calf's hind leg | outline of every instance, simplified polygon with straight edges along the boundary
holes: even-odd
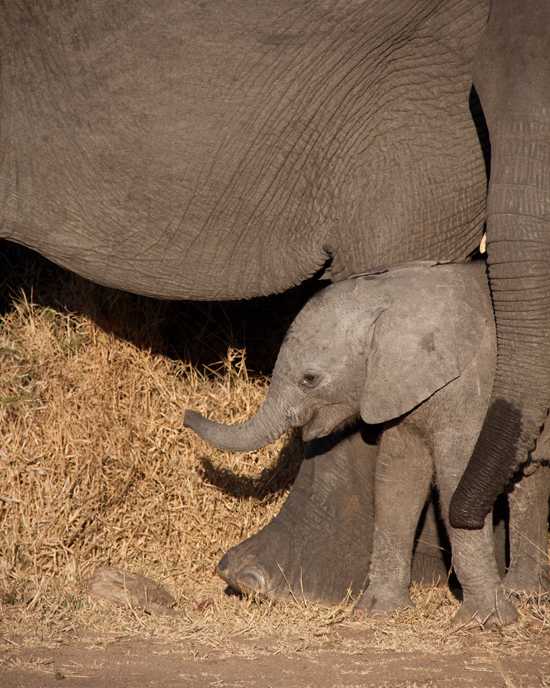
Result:
[[[460,437],[453,438],[447,435],[444,442],[438,442],[439,446],[435,449],[436,482],[439,490],[442,515],[445,521],[452,547],[452,561],[454,569],[462,588],[463,598],[462,606],[455,616],[454,623],[460,625],[475,622],[485,625],[505,625],[517,621],[517,614],[513,605],[507,597],[502,585],[495,556],[495,548],[492,512],[487,516],[483,528],[479,530],[464,530],[451,527],[449,521],[449,510],[450,502],[468,457],[464,455],[465,445]],[[457,461],[457,457],[462,457],[462,461]]]

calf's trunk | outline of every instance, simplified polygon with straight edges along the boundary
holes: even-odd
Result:
[[[277,439],[292,426],[289,416],[285,411],[286,405],[278,392],[274,391],[273,384],[264,403],[256,415],[246,422],[232,426],[212,421],[192,410],[186,410],[184,416],[184,425],[192,429],[204,440],[220,449],[230,451],[252,451],[263,447]]]

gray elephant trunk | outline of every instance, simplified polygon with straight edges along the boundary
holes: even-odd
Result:
[[[271,392],[259,411],[253,418],[241,424],[230,426],[212,421],[192,410],[186,410],[184,416],[184,426],[191,428],[203,439],[219,449],[230,451],[252,451],[265,446],[276,440],[293,425],[284,411],[284,404],[274,398]]]
[[[505,135],[493,136],[493,148],[501,153],[493,156],[487,226],[489,267],[498,338],[498,361],[490,407],[471,459],[451,502],[450,515],[451,525],[460,528],[481,528],[497,496],[505,490],[514,472],[527,458],[534,445],[546,416],[550,402],[550,249],[550,185],[540,152],[533,156],[532,151],[550,150],[550,129],[547,124],[542,132],[540,124],[513,120],[500,126]],[[533,180],[541,178],[535,193]]]

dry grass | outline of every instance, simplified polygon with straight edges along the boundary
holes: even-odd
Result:
[[[224,596],[224,585],[212,572],[222,553],[270,520],[279,509],[293,461],[276,462],[282,443],[245,456],[225,454],[208,447],[181,426],[181,410],[189,405],[231,423],[249,416],[262,400],[266,379],[248,374],[243,352],[229,347],[219,366],[206,370],[152,351],[146,346],[133,344],[99,328],[90,317],[35,304],[28,288],[13,300],[0,325],[0,364],[3,372],[0,407],[0,636],[4,644],[60,640],[90,634],[103,640],[133,635],[162,637],[244,654],[315,648],[335,642],[352,653],[365,646],[409,650],[473,647],[521,652],[537,643],[548,647],[550,608],[539,600],[523,600],[521,623],[512,629],[483,634],[451,630],[450,619],[458,604],[443,589],[414,590],[417,608],[385,621],[353,622],[347,608],[326,609],[297,601],[273,605]],[[88,599],[85,582],[98,565],[114,565],[150,576],[174,593],[180,613],[176,618],[151,617],[132,609],[119,609]],[[158,331],[159,304],[127,297],[125,316],[134,319],[138,331]],[[54,293],[70,289],[74,303],[94,302],[95,287],[55,271]],[[190,337],[201,322],[186,324]]]

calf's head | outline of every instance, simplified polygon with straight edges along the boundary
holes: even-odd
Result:
[[[358,416],[368,423],[382,423],[407,413],[457,377],[474,356],[482,327],[487,327],[490,314],[488,295],[472,277],[464,278],[467,266],[406,267],[374,277],[353,278],[325,288],[309,301],[293,322],[282,345],[265,402],[253,418],[240,425],[228,426],[210,421],[194,411],[185,411],[184,423],[209,442],[223,449],[249,451],[264,446],[292,427],[302,427],[304,439],[308,440],[328,434],[344,422]],[[472,289],[479,292],[480,308],[473,307]]]

